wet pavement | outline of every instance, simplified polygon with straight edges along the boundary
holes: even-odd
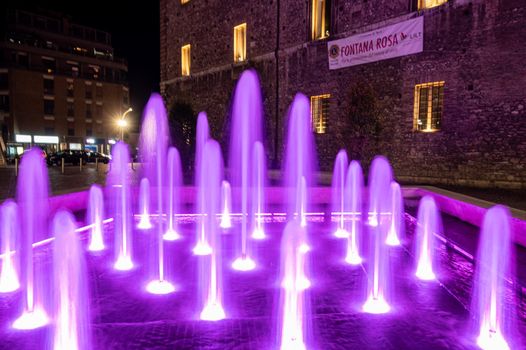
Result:
[[[199,321],[198,316],[202,306],[199,300],[199,261],[206,258],[192,256],[191,251],[195,238],[195,226],[192,221],[181,225],[184,240],[166,243],[166,250],[169,257],[167,276],[176,284],[176,293],[164,296],[148,295],[144,289],[151,271],[149,252],[155,248],[155,232],[135,232],[134,237],[136,268],[129,272],[118,272],[112,269],[113,252],[109,249],[100,255],[87,255],[89,271],[90,305],[92,320],[93,348],[101,349],[278,349],[277,320],[279,316],[279,245],[284,222],[268,223],[266,228],[269,239],[254,243],[253,255],[259,267],[253,272],[235,272],[229,266],[235,256],[234,244],[236,227],[222,235],[224,283],[224,308],[228,318],[224,321],[212,322]],[[306,295],[308,307],[306,333],[308,349],[474,349],[475,335],[468,309],[472,284],[473,263],[457,252],[440,243],[437,248],[440,263],[437,270],[438,282],[420,282],[414,278],[415,264],[412,255],[411,239],[415,223],[411,215],[406,215],[407,233],[404,248],[393,248],[390,253],[393,289],[392,311],[384,315],[373,315],[360,312],[365,298],[365,284],[367,277],[364,266],[353,267],[344,263],[345,241],[334,237],[325,217],[313,217],[308,226],[312,250],[309,254],[309,274],[312,284]],[[51,328],[23,332],[9,330],[9,323],[18,315],[19,293],[0,297],[0,349],[42,349]],[[508,299],[516,304],[517,328],[513,336],[512,349],[524,349],[526,335],[525,302],[515,295],[515,289],[510,285]],[[51,254],[49,246],[40,248],[38,257],[45,266]],[[460,235],[462,227],[445,219],[445,230]],[[112,225],[108,224],[105,239],[111,240]]]

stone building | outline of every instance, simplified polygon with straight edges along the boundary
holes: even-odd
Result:
[[[15,156],[34,143],[49,151],[68,148],[75,149],[89,148],[107,153],[112,142],[121,135],[115,120],[129,108],[129,93],[127,81],[127,65],[124,60],[114,57],[110,33],[74,23],[67,17],[52,13],[40,14],[19,10],[6,10],[4,25],[1,29],[0,50],[0,117],[1,137],[7,147],[1,150],[9,157]]]
[[[361,160],[365,169],[376,154],[383,154],[391,160],[398,181],[409,183],[453,184],[483,187],[526,188],[526,47],[523,43],[526,36],[526,3],[522,0],[282,0],[232,2],[214,0],[161,0],[161,90],[175,121],[180,111],[206,111],[209,116],[213,137],[228,141],[229,104],[236,81],[243,70],[253,67],[259,73],[265,109],[266,147],[270,165],[280,166],[285,132],[287,109],[297,91],[302,92],[311,98],[312,127],[322,170],[330,170],[337,151],[345,147],[352,159]],[[328,65],[332,55],[342,54],[339,49],[331,51],[336,40],[351,42],[360,36],[375,35],[403,25],[409,21],[423,21],[419,52],[331,69]],[[401,30],[399,41],[408,37]],[[356,47],[356,54],[366,49]],[[344,48],[348,54],[353,46]]]

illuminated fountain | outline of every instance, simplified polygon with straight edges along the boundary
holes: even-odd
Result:
[[[61,210],[54,217],[52,226],[55,237],[53,251],[53,293],[54,297],[53,318],[53,334],[52,341],[54,350],[77,349],[90,349],[90,327],[89,298],[86,267],[80,243],[75,231],[76,227],[75,219],[71,213]]]
[[[284,160],[284,178],[283,185],[286,191],[286,197],[287,213],[290,219],[299,214],[301,217],[301,224],[306,226],[306,219],[304,213],[309,210],[309,200],[306,189],[314,185],[314,177],[315,166],[314,161],[316,158],[313,135],[310,124],[311,119],[310,110],[310,103],[308,99],[304,94],[297,93],[290,107],[288,114],[287,139]],[[305,183],[304,187],[301,182]]]
[[[390,201],[385,195],[390,193],[390,189],[392,178],[392,170],[386,158],[381,156],[376,156],[372,163],[369,179],[369,252],[367,268],[368,280],[367,295],[367,299],[363,307],[364,312],[377,314],[389,312],[390,286],[389,251],[385,242],[390,224],[390,217],[388,214],[391,209]]]
[[[137,226],[137,228],[144,230],[152,229],[152,225],[150,219],[150,184],[148,178],[142,178],[140,182],[139,191],[139,200],[140,220]]]
[[[347,245],[345,261],[352,265],[357,265],[361,263],[362,259],[360,255],[360,244],[359,244],[363,227],[362,216],[363,206],[362,202],[363,190],[363,172],[359,162],[352,160],[349,166],[345,183],[345,211],[349,218],[349,219],[346,223],[346,232],[349,232],[347,240]]]
[[[506,280],[511,274],[512,270],[510,262],[514,261],[512,254],[512,238],[510,222],[510,212],[503,206],[498,205],[491,208],[486,212],[481,228],[474,283],[472,307],[478,333],[477,345],[484,350],[506,350],[511,348],[506,340],[512,328],[511,319],[513,312],[511,306],[506,304],[505,294],[506,290]]]
[[[0,274],[0,293],[9,293],[19,289],[20,285],[18,273],[19,269],[19,254],[14,254],[18,247],[19,232],[18,227],[18,206],[13,200],[6,200],[0,207],[0,229],[1,249],[0,253],[2,254]]]
[[[252,238],[260,240],[265,238],[265,234],[263,226],[264,195],[266,169],[264,148],[262,143],[258,141],[254,143],[253,154],[252,158],[256,164],[252,167],[253,171],[252,202],[251,201],[253,224]]]
[[[14,321],[12,326],[17,329],[34,329],[46,325],[49,321],[44,304],[44,281],[46,277],[41,264],[35,264],[33,257],[33,249],[32,244],[46,236],[48,220],[48,179],[47,168],[40,148],[35,147],[24,153],[17,182],[17,202],[19,206],[20,222],[20,270],[21,284],[24,292],[22,299],[22,315]]]
[[[346,176],[346,172],[348,165],[348,157],[345,150],[340,150],[335,160],[332,179],[332,213],[331,217],[337,213],[337,227],[334,236],[338,238],[346,238],[349,236],[349,232],[345,228],[345,214],[344,197]]]
[[[400,239],[404,232],[404,212],[403,199],[401,191],[400,186],[397,182],[393,181],[391,184],[391,210],[390,225],[386,240],[386,244],[392,246],[400,246]]]
[[[89,197],[87,217],[88,217],[88,224],[91,225],[88,249],[90,251],[100,251],[105,249],[104,243],[103,232],[104,204],[103,193],[101,187],[97,185],[91,185],[89,192]]]
[[[167,210],[168,222],[168,227],[163,236],[163,240],[172,241],[176,240],[181,237],[177,230],[175,222],[175,214],[179,212],[180,193],[180,189],[182,185],[182,173],[180,156],[178,150],[174,147],[170,147],[168,151],[168,194],[167,192],[168,200],[168,206]]]
[[[203,158],[203,151],[205,144],[209,138],[209,128],[207,116],[205,112],[200,112],[197,119],[196,151],[195,154],[195,186],[197,190],[196,212],[201,215],[196,226],[196,244],[192,251],[196,255],[207,255],[211,254],[211,249],[205,228],[205,220],[204,216],[205,211],[204,207],[205,201],[204,185],[206,177],[202,170],[204,166],[202,158]]]
[[[420,200],[418,212],[418,222],[416,230],[416,239],[415,244],[417,264],[416,273],[416,277],[422,280],[434,280],[435,278],[434,268],[435,234],[439,234],[442,232],[440,214],[432,196],[425,196]]]
[[[231,125],[229,163],[231,182],[235,194],[239,193],[240,199],[236,194],[233,205],[241,211],[241,229],[237,257],[231,265],[235,270],[246,271],[252,270],[256,267],[256,263],[250,256],[249,242],[247,238],[249,205],[249,190],[255,185],[251,183],[250,175],[251,153],[256,141],[262,142],[262,113],[263,109],[259,79],[255,70],[246,70],[240,77],[235,89],[231,114]]]
[[[231,214],[232,207],[231,204],[232,199],[231,188],[229,182],[223,179],[222,184],[222,206],[221,217],[220,228],[227,229],[232,227]]]
[[[141,130],[141,156],[143,160],[143,174],[149,181],[156,191],[156,209],[159,219],[156,224],[156,229],[157,233],[153,240],[153,246],[154,248],[150,254],[150,280],[145,289],[152,294],[167,294],[175,291],[175,288],[167,278],[167,269],[164,244],[164,235],[165,233],[163,216],[165,212],[164,210],[166,205],[165,190],[167,183],[166,171],[167,172],[166,162],[168,146],[170,142],[166,112],[162,97],[154,92],[151,96],[145,108]]]
[[[128,165],[130,161],[129,151],[127,145],[122,142],[119,142],[112,147],[112,155],[111,166],[108,180],[112,194],[114,209],[115,245],[115,259],[114,268],[118,270],[129,270],[133,268],[132,253],[132,243],[131,198]]]
[[[304,239],[306,237],[305,228],[301,226],[297,220],[292,220],[286,225],[281,242],[280,287],[281,285],[280,300],[280,322],[278,330],[280,337],[280,350],[301,350],[306,349],[305,340],[305,333],[306,329],[305,324],[308,316],[306,310],[305,290],[311,285],[306,276],[306,262],[307,256],[301,247],[305,244]]]
[[[207,174],[205,186],[206,207],[205,228],[207,230],[212,252],[209,256],[200,260],[202,273],[200,275],[204,303],[202,311],[200,315],[200,320],[217,321],[226,318],[222,305],[221,266],[221,238],[218,225],[217,216],[220,207],[221,199],[221,183],[223,176],[223,161],[219,144],[214,140],[208,140],[205,146],[203,155],[204,163],[203,171]]]
[[[368,182],[369,194],[369,203],[368,222],[370,226],[378,226],[382,215],[385,216],[391,211],[390,205],[386,206],[386,199],[389,193],[391,193],[391,183],[393,179],[391,166],[386,158],[382,156],[376,156],[373,161],[370,169]]]

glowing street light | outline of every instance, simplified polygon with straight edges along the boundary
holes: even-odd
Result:
[[[128,113],[132,111],[132,109],[131,107],[123,113],[120,119],[117,120],[117,124],[120,128],[121,132],[121,136],[120,138],[122,142],[123,138],[124,128],[127,127],[128,124],[126,120],[125,119]]]

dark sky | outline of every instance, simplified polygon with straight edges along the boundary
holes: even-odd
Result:
[[[100,0],[83,1],[35,0],[8,0],[3,2],[2,7],[6,5],[12,8],[21,8],[38,12],[43,9],[60,12],[71,16],[74,22],[104,30],[112,34],[112,44],[115,50],[115,55],[128,60],[128,68],[131,103],[134,110],[133,116],[138,119],[142,113],[143,107],[152,91],[159,91],[159,2],[155,0],[148,0],[137,2],[132,1]]]

